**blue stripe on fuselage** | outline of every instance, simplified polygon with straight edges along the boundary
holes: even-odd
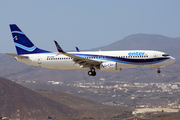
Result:
[[[160,57],[162,58],[150,58],[138,59],[134,59],[122,58],[110,56],[99,55],[85,54],[71,54],[77,56],[85,58],[84,57],[97,57],[99,58],[95,58],[93,59],[104,60],[111,61],[119,63],[130,64],[139,65],[143,65],[154,64],[162,62],[168,59],[171,59],[167,57],[166,58],[162,57],[164,58]],[[89,58],[91,59],[93,58]]]

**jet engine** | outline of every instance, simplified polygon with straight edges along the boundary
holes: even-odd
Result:
[[[100,70],[103,71],[109,72],[122,71],[120,70],[122,69],[117,67],[117,63],[115,62],[108,62],[104,63],[101,63],[100,66]]]

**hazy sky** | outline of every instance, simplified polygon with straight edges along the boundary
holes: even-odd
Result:
[[[57,40],[61,46],[65,51],[74,50],[76,45],[83,50],[102,46],[107,45],[114,42],[122,39],[127,36],[134,34],[140,33],[153,34],[158,34],[163,35],[169,37],[180,37],[180,0],[0,0],[0,53],[4,53],[8,52],[12,53],[16,53],[14,45],[9,27],[9,24],[17,24],[20,28],[37,47],[52,51],[57,51],[55,46],[53,40]]]

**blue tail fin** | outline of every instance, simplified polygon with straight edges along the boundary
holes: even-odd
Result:
[[[10,27],[12,35],[15,45],[17,52],[18,55],[27,54],[42,53],[50,53],[50,51],[43,50],[36,47],[26,36],[17,26],[16,24],[10,24]]]

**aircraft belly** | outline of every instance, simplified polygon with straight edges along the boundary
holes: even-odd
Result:
[[[49,62],[44,62],[42,65],[42,67],[54,69],[79,69],[79,68],[76,64],[75,65],[73,61],[47,61]]]
[[[134,68],[138,67],[138,65],[128,64],[123,63],[119,63],[117,64],[118,68],[133,68],[136,67]]]
[[[58,64],[57,62],[57,69],[79,69],[76,64],[73,63],[75,62],[69,61],[64,61],[66,62],[62,62]]]
[[[121,63],[116,64],[118,65],[118,68],[137,68],[148,67],[152,67],[152,65],[150,64],[144,65],[146,64],[133,64]]]

